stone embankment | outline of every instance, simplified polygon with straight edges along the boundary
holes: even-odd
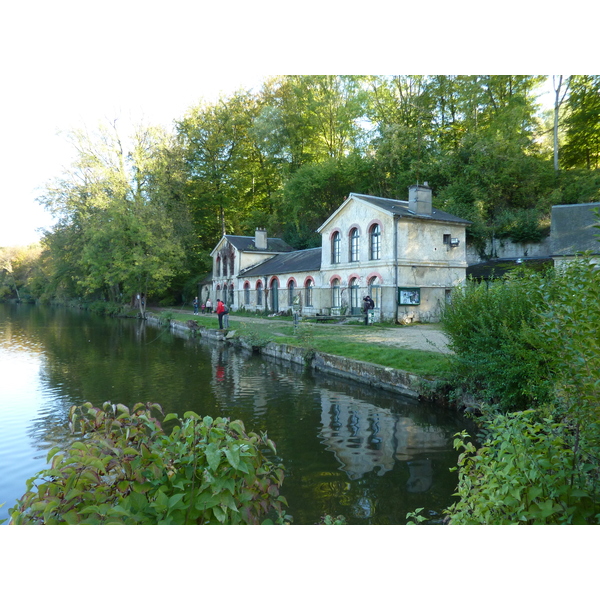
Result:
[[[272,342],[257,347],[231,330],[227,331],[200,327],[193,320],[186,323],[179,321],[170,321],[169,326],[173,332],[186,335],[198,335],[208,340],[244,348],[267,356],[284,360],[325,373],[352,380],[407,397],[422,400],[437,400],[434,393],[435,381],[400,370],[320,352],[312,351],[291,345]],[[159,318],[148,315],[147,322],[152,325],[164,326],[165,322]]]

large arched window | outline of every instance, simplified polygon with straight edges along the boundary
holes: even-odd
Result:
[[[379,260],[381,257],[381,230],[379,224],[374,224],[370,230],[370,260]]]
[[[341,237],[339,231],[337,231],[332,235],[331,260],[332,264],[339,264],[341,260]]]
[[[292,306],[293,304],[295,287],[295,283],[293,279],[288,282],[288,306]]]
[[[222,271],[223,277],[226,277],[228,273],[228,269],[227,258],[225,257],[222,262]]]
[[[332,308],[338,308],[341,306],[340,287],[340,280],[337,278],[333,279],[331,284],[332,300]]]
[[[313,305],[313,289],[314,285],[313,281],[310,279],[305,283],[306,306],[312,307]]]
[[[359,248],[360,236],[358,228],[353,228],[350,233],[350,262],[359,262]]]
[[[351,279],[349,284],[350,290],[350,304],[351,314],[355,315],[360,313],[361,309],[361,305],[359,297],[359,283],[357,277]]]
[[[256,287],[257,301],[256,300],[257,306],[262,306],[263,302],[263,292],[262,281],[258,280]]]
[[[379,283],[378,277],[372,277],[368,283],[368,292],[370,296],[373,300],[376,308],[377,309],[381,307],[381,287]]]
[[[274,278],[271,283],[271,307],[273,312],[279,312],[279,300],[278,285],[279,283],[277,278]]]
[[[230,309],[234,303],[234,286],[232,283],[229,288],[229,292],[228,305]]]
[[[220,256],[217,256],[216,261],[216,277],[220,277],[221,267],[221,260]]]
[[[244,285],[244,304],[246,305],[250,305],[250,285],[247,281]]]

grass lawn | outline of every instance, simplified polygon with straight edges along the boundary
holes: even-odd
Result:
[[[448,357],[441,353],[392,347],[384,344],[357,342],[352,336],[365,325],[358,324],[333,326],[324,326],[320,324],[302,324],[296,334],[290,317],[276,318],[265,318],[260,322],[236,321],[235,314],[230,314],[229,329],[236,331],[238,335],[250,339],[257,345],[264,345],[269,342],[282,343],[313,350],[402,370],[422,376],[441,376],[448,368]],[[165,310],[162,315],[183,322],[194,320],[202,327],[217,328],[218,324],[216,316],[193,315]],[[386,324],[369,325],[371,330],[375,327],[389,328],[395,326]]]

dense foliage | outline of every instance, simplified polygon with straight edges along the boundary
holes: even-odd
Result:
[[[433,188],[438,207],[473,221],[467,236],[482,253],[491,236],[523,242],[541,240],[547,232],[551,205],[599,200],[598,149],[599,76],[571,76],[561,80],[562,90],[554,115],[542,113],[538,99],[545,76],[406,76],[296,75],[268,78],[258,91],[241,90],[212,103],[200,102],[176,120],[173,134],[144,125],[125,137],[114,122],[95,131],[71,133],[77,156],[68,170],[49,184],[40,199],[59,219],[43,241],[43,251],[22,283],[18,279],[17,261],[12,263],[19,291],[24,284],[35,297],[121,300],[137,293],[172,301],[195,296],[194,286],[209,268],[208,255],[222,234],[252,235],[257,226],[301,249],[320,243],[314,232],[350,192],[404,199],[409,185],[427,180]],[[9,269],[0,265],[0,294],[16,298],[15,282]]]
[[[242,422],[187,413],[180,419],[174,414],[167,415],[162,422],[177,421],[169,434],[152,412],[162,412],[159,406],[137,404],[130,410],[124,406],[105,403],[101,409],[86,403],[80,407],[72,406],[68,422],[76,439],[65,449],[54,448],[48,455],[49,467],[27,481],[27,491],[10,513],[13,524],[236,524],[283,523],[290,520],[283,508],[287,501],[278,493],[284,477],[283,467],[272,462],[259,450],[262,445],[275,454],[275,444],[263,434],[247,433]]]
[[[459,501],[449,509],[450,523],[528,523],[533,524],[600,523],[600,306],[597,299],[600,286],[600,267],[587,258],[581,258],[560,271],[541,274],[521,272],[491,286],[472,284],[454,298],[444,322],[456,353],[454,364],[456,378],[482,409],[483,444],[478,451],[462,434],[455,444],[464,451],[459,460]],[[506,409],[527,408],[521,412],[505,414]]]
[[[457,495],[460,499],[447,510],[451,524],[600,524],[600,455],[590,439],[577,440],[576,435],[565,422],[542,417],[533,410],[505,415],[497,415],[489,425],[489,435],[483,446],[478,451],[464,432],[455,439],[455,447],[463,451],[458,460],[459,480]]]

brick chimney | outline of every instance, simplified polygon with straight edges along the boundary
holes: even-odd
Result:
[[[256,249],[261,250],[267,250],[267,233],[266,229],[256,228],[255,233],[255,245]]]
[[[409,187],[409,209],[416,214],[423,215],[432,215],[432,191],[427,182],[421,185],[417,184]]]

